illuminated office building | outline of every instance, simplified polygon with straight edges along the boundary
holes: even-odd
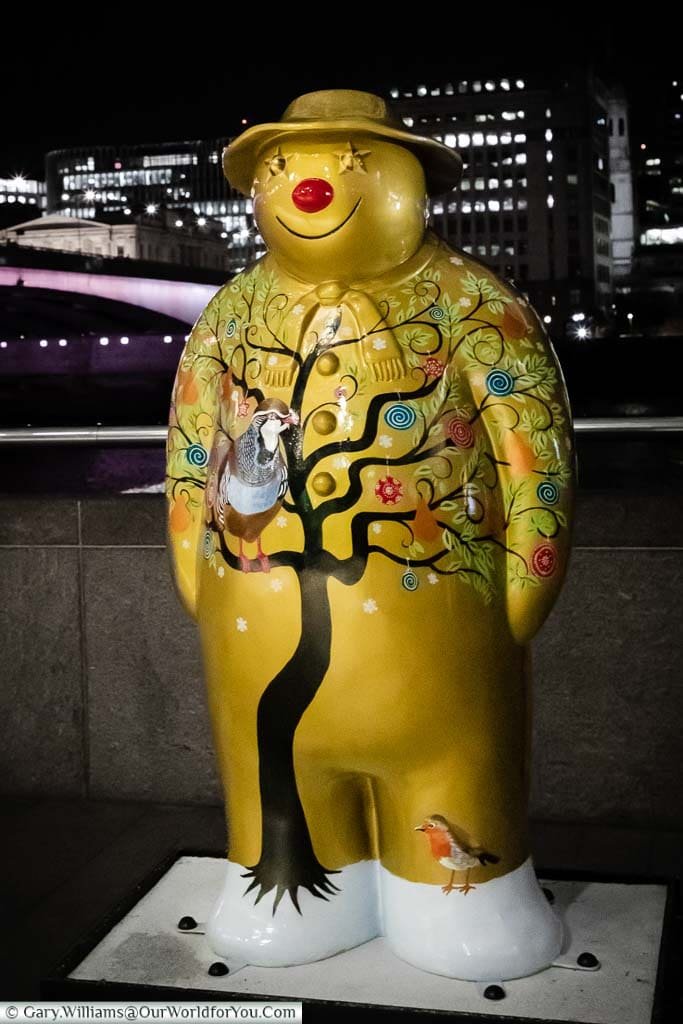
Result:
[[[47,203],[46,186],[44,182],[26,178],[19,173],[9,178],[0,178],[0,226],[8,226],[34,216],[39,216],[46,208]]]
[[[252,202],[229,187],[223,175],[221,163],[222,150],[229,140],[221,138],[212,140],[130,145],[99,145],[52,151],[46,156],[47,206],[49,212],[86,219],[121,222],[158,211],[176,211],[178,223],[188,225],[188,215],[192,215],[197,223],[209,218],[222,223],[231,270],[238,270],[263,251],[263,243],[252,227]]]
[[[390,100],[406,126],[421,134],[427,134],[456,149],[464,159],[463,180],[453,192],[430,200],[433,226],[448,241],[474,255],[525,290],[548,322],[561,322],[573,309],[608,306],[612,288],[612,259],[610,243],[612,189],[609,174],[608,91],[591,73],[574,68],[553,78],[529,75],[419,84],[391,90]]]

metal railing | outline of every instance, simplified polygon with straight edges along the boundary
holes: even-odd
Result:
[[[53,427],[0,428],[0,446],[25,445],[87,445],[110,446],[164,445],[167,435],[167,426],[73,427]],[[653,417],[633,417],[578,418],[573,421],[576,435],[593,435],[597,436],[624,435],[632,436],[670,434],[683,434],[683,416]]]

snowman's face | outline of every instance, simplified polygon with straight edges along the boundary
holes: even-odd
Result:
[[[255,221],[267,245],[291,273],[313,282],[341,279],[356,280],[377,276],[407,260],[419,247],[424,236],[427,199],[424,172],[418,159],[402,146],[368,136],[319,132],[284,135],[259,153],[253,191]]]

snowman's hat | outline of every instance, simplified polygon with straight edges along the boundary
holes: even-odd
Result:
[[[306,94],[294,100],[288,107],[279,122],[256,125],[246,130],[223,150],[223,167],[225,175],[231,185],[246,195],[250,194],[259,153],[270,143],[296,132],[309,131],[317,133],[360,133],[400,144],[414,153],[423,165],[429,194],[438,195],[451,190],[459,181],[462,171],[462,158],[455,151],[431,138],[417,135],[407,131],[401,123],[390,111],[384,99],[373,94],[354,90],[326,90]]]

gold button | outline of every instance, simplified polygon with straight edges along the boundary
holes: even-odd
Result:
[[[323,497],[330,495],[336,488],[336,484],[334,479],[330,473],[324,472],[316,474],[312,481],[312,488],[317,494]]]
[[[322,435],[332,434],[337,426],[337,418],[335,414],[328,410],[322,410],[313,415],[312,424],[316,432]]]
[[[340,364],[339,359],[334,353],[329,352],[320,356],[316,363],[317,368],[319,373],[325,376],[329,376],[333,374],[337,373]]]

